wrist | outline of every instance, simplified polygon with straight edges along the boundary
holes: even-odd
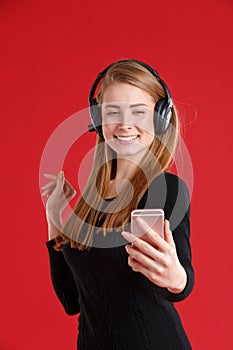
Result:
[[[46,217],[48,225],[51,225],[55,226],[59,229],[61,229],[63,226],[63,222],[61,214],[59,213],[50,212],[46,211]]]
[[[50,240],[54,239],[60,235],[63,230],[63,225],[61,217],[56,217],[56,219],[52,218],[48,215],[46,215],[48,224],[48,239]]]
[[[181,265],[181,270],[179,279],[179,283],[178,281],[177,284],[171,287],[167,288],[171,293],[175,293],[176,294],[181,293],[184,289],[187,283],[187,275],[185,270]]]

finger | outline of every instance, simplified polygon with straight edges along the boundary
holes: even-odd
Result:
[[[136,218],[138,225],[145,231],[147,232],[141,237],[140,237],[141,239],[146,241],[157,247],[161,250],[163,251],[166,250],[167,246],[167,242],[155,231],[142,219],[140,218]]]
[[[162,265],[164,265],[164,258],[163,254],[147,244],[146,248],[142,250],[134,249],[137,248],[137,242],[135,246],[135,242],[132,248],[132,245],[127,245],[125,246],[127,253],[144,266],[150,268],[148,269],[152,269],[156,267],[158,268]],[[143,244],[145,243],[144,241]]]
[[[148,242],[139,238],[133,242],[133,246],[134,250],[137,250],[137,252],[140,252],[145,255],[151,258],[152,260],[157,261],[161,263],[163,263],[164,254]],[[132,248],[132,244],[130,248],[131,250]]]
[[[137,237],[131,233],[129,232],[124,231],[121,233],[123,237],[124,238],[131,243],[136,241],[137,239],[138,241],[138,237]]]
[[[133,271],[142,273],[145,277],[146,277],[152,282],[155,284],[159,285],[157,286],[161,285],[161,279],[160,275],[161,275],[158,271],[157,273],[148,269],[148,268],[143,266],[138,262],[130,257],[129,258],[128,262],[129,266],[133,269]]]
[[[43,190],[42,194],[48,194],[48,193],[52,194],[54,191],[55,187],[53,186],[52,188],[48,188]]]
[[[171,246],[175,247],[175,243],[173,237],[172,232],[170,228],[170,225],[168,220],[165,220],[164,225],[164,237],[165,241],[169,243]]]
[[[64,172],[62,171],[60,171],[57,177],[57,187],[63,191],[64,181],[65,183]]]
[[[56,182],[54,181],[50,181],[50,182],[42,186],[41,185],[41,190],[45,190],[52,187],[56,187]]]
[[[44,173],[43,175],[48,178],[56,180],[57,179],[57,175],[50,174]]]
[[[49,190],[46,190],[42,192],[41,195],[42,196],[47,196],[51,195],[53,191]]]

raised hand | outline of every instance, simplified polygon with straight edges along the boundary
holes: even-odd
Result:
[[[59,228],[63,225],[61,215],[68,203],[76,194],[75,190],[69,182],[65,179],[63,171],[60,171],[58,175],[50,174],[44,174],[45,177],[52,180],[40,188],[43,192],[40,195],[48,197],[46,204],[46,215],[48,222],[50,221]]]

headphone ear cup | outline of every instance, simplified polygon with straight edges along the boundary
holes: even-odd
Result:
[[[154,114],[154,122],[155,134],[160,135],[164,134],[167,130],[169,126],[172,115],[171,106],[168,104],[166,99],[160,98],[156,104]]]
[[[91,103],[90,110],[91,119],[93,126],[95,130],[98,134],[99,136],[103,137],[102,128],[102,119],[101,108],[98,104],[95,98],[94,98]]]

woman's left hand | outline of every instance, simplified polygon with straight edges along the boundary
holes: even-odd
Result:
[[[126,250],[129,255],[128,260],[129,265],[134,271],[139,272],[146,276],[150,281],[159,286],[167,289],[173,293],[180,293],[186,285],[187,279],[186,273],[183,267],[180,263],[177,255],[175,243],[170,228],[168,220],[165,220],[164,225],[164,239],[156,232],[143,220],[138,218],[137,221],[146,233],[139,238],[128,232],[122,232],[123,237],[131,243],[131,245],[126,245]]]

